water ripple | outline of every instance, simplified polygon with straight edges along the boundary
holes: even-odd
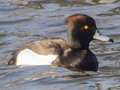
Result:
[[[120,15],[120,0],[80,0],[82,1],[74,0],[63,0],[65,1],[57,0],[39,0],[35,1],[31,0],[0,0],[0,53],[1,51],[0,58],[0,90],[34,90],[32,89],[40,90],[59,90],[63,89],[68,90],[77,90],[81,89],[88,90],[109,90],[107,89],[115,90],[119,90],[120,88],[120,38],[120,34],[119,30],[120,26],[120,19],[119,21]],[[62,38],[66,39],[66,35],[67,26],[63,23],[66,17],[75,13],[83,13],[91,16],[95,18],[98,28],[103,34],[108,36],[114,39],[115,43],[109,43],[98,41],[94,41],[90,43],[90,47],[97,57],[99,61],[99,71],[96,73],[92,72],[72,71],[65,68],[48,66],[9,66],[4,64],[11,58],[12,52],[22,45],[36,41],[45,39],[58,38]]]

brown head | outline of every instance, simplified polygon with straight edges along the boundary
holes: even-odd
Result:
[[[94,38],[95,35],[99,33],[102,35],[100,32],[98,32],[95,21],[93,18],[84,14],[75,14],[73,15],[72,15],[67,18],[66,17],[65,23],[68,23],[67,38],[68,41],[70,46],[72,47],[70,48],[77,49],[85,49],[89,48],[89,44],[91,40],[92,42],[92,40],[97,38]],[[110,41],[110,37],[109,40],[107,41]],[[104,37],[106,37],[105,35]],[[105,41],[104,39],[103,41]]]

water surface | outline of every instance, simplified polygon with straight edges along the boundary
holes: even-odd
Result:
[[[119,90],[120,88],[120,31],[119,33],[120,26],[120,1],[118,0],[61,0],[35,0],[37,1],[31,0],[0,0],[0,90]],[[94,52],[97,57],[99,61],[99,69],[97,73],[93,72],[84,72],[72,71],[65,68],[50,66],[9,66],[4,64],[12,57],[11,53],[19,47],[28,43],[31,43],[35,41],[57,37],[64,38],[65,40],[66,36],[67,24],[64,24],[64,19],[70,15],[74,14],[76,13],[83,13],[89,15],[95,19],[97,24],[98,29],[104,34],[114,39],[114,43],[103,42],[99,41],[92,41],[90,44],[90,49]]]

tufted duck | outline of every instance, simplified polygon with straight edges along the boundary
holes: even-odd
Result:
[[[98,40],[105,41],[109,41],[113,42],[113,39],[110,38],[101,34],[97,29],[95,22],[93,18],[87,15],[83,14],[76,14],[69,16],[67,19],[66,17],[65,23],[68,23],[67,36],[67,40],[63,39],[44,40],[34,42],[21,47],[14,52],[12,53],[13,57],[9,60],[8,65],[54,65],[66,67],[71,67],[83,70],[96,71],[98,70],[98,61],[96,57],[91,51],[89,48],[89,43],[93,40],[97,39]]]

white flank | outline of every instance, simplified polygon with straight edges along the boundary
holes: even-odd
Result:
[[[29,49],[26,49],[22,51],[18,54],[17,58],[17,62],[16,65],[50,65],[51,64],[53,60],[55,60],[58,55],[39,55],[34,52],[33,51]]]

